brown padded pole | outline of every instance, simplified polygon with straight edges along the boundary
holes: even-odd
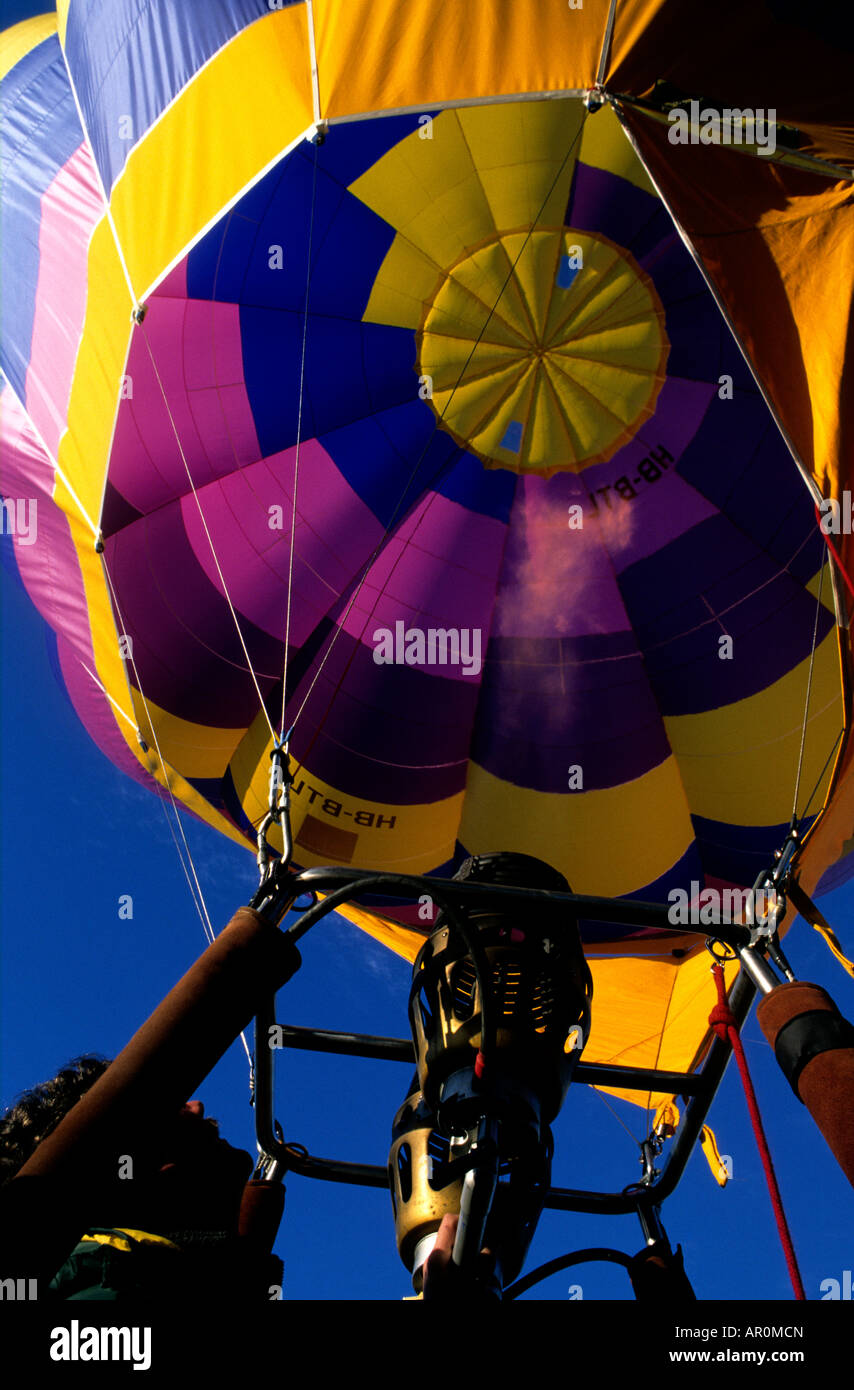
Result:
[[[854,1046],[841,1046],[822,1051],[807,1061],[797,1081],[798,1092],[850,1182],[854,1185]],[[828,1013],[839,1019],[839,1011],[831,998],[823,988],[806,982],[789,982],[781,985],[765,996],[758,1005],[757,1015],[767,1041],[775,1048],[779,1034],[786,1024],[808,1013]]]
[[[87,1222],[87,1206],[107,1175],[114,1179],[119,1153],[145,1154],[148,1139],[169,1123],[257,1011],[265,992],[277,990],[299,969],[300,953],[287,937],[249,908],[240,908],[223,931],[178,982],[104,1073],[35,1151],[3,1193],[0,1233],[4,1267],[17,1274],[23,1259],[32,1268],[55,1270]]]
[[[247,1183],[244,1189],[239,1214],[238,1233],[256,1249],[264,1253],[271,1253],[284,1210],[285,1192],[281,1183],[274,1180],[266,1181],[254,1180]]]

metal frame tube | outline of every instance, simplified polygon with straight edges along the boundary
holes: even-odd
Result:
[[[695,927],[672,924],[668,915],[671,910],[666,904],[621,900],[536,889],[418,876],[349,869],[318,867],[302,871],[288,879],[295,897],[308,890],[328,894],[342,892],[342,902],[366,889],[385,896],[407,898],[428,893],[441,904],[444,899],[457,900],[464,906],[467,899],[483,907],[504,905],[513,901],[552,911],[562,907],[571,909],[574,917],[599,922],[617,922],[638,927],[667,931],[677,936],[714,937],[737,949],[750,944],[751,930],[738,924],[722,922],[716,917]],[[306,910],[292,930],[295,937],[301,936],[313,923],[313,913],[322,916],[326,903]],[[344,896],[342,890],[352,888],[352,893]]]
[[[387,1060],[414,1065],[415,1055],[411,1039],[356,1034],[278,1024],[277,1028],[282,1038],[282,1047],[295,1050]],[[573,1083],[612,1087],[616,1089],[647,1089],[689,1096],[699,1094],[703,1089],[702,1074],[678,1072],[601,1063],[587,1063],[582,1060],[576,1066],[573,1076]]]
[[[579,1062],[573,1080],[586,1084],[667,1091],[690,1097],[663,1171],[654,1183],[631,1185],[619,1194],[552,1187],[543,1204],[550,1209],[607,1214],[628,1214],[660,1205],[678,1185],[732,1053],[728,1040],[714,1037],[700,1072],[692,1074]],[[410,1040],[300,1028],[275,1024],[275,995],[268,996],[256,1017],[256,1132],[260,1147],[292,1171],[304,1176],[353,1185],[386,1188],[388,1182],[386,1168],[306,1155],[282,1143],[275,1133],[273,1049],[269,1046],[270,1028],[279,1027],[283,1047],[411,1063],[415,1060]],[[634,925],[670,929],[665,905],[622,901],[545,891],[349,869],[313,868],[288,878],[294,897],[309,890],[336,894],[336,900],[345,901],[342,890],[349,886],[353,897],[368,880],[376,892],[378,881],[390,896],[409,896],[433,889],[437,899],[477,900],[479,904],[517,900],[549,908],[571,907],[577,916],[600,921],[627,921]],[[743,964],[730,995],[730,1006],[740,1029],[757,989]],[[679,934],[712,935],[742,951],[750,939],[749,929],[728,923],[722,931],[718,925],[705,924],[699,933],[680,926]],[[301,935],[330,909],[324,901],[302,915],[293,935]]]

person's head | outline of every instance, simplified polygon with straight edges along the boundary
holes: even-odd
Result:
[[[253,1169],[249,1153],[236,1149],[220,1138],[216,1121],[205,1117],[201,1101],[185,1103],[155,1134],[147,1134],[143,1152],[121,1156],[115,1167],[108,1161],[109,1177],[101,1185],[89,1225],[111,1227],[131,1227],[161,1232],[199,1230],[236,1231],[242,1190]],[[0,1185],[12,1179],[37,1148],[111,1064],[105,1059],[87,1054],[68,1063],[57,1076],[25,1093],[0,1121]]]
[[[51,1079],[22,1094],[0,1119],[0,1187],[12,1179],[44,1139],[53,1131],[68,1112],[110,1065],[109,1060],[94,1054],[85,1054],[70,1061]]]

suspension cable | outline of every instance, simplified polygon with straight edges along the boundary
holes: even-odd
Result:
[[[229,593],[228,589],[198,494],[181,441],[180,437],[144,323],[140,321],[138,325],[142,334],[163,400],[177,445],[198,510],[203,529],[207,538],[211,553],[247,664],[247,668],[257,693],[261,712],[267,724],[274,746],[277,741],[277,736],[269,716],[264,699],[243,635],[239,619]]]
[[[133,644],[129,643],[127,658],[131,665],[161,768],[164,784],[168,794],[192,876],[192,882],[164,803],[161,803],[172,832],[181,865],[187,879],[194,902],[202,922],[203,931],[209,944],[215,940],[215,933],[193,857],[184,829],[155,727],[133,652]],[[126,628],[104,550],[100,556],[104,573],[123,635],[126,635]],[[253,1085],[254,1065],[245,1035],[241,1030],[240,1038],[250,1066],[250,1087]]]
[[[290,625],[297,511],[297,497],[303,413],[305,372],[311,268],[316,199],[319,140],[314,143],[314,154],[306,274],[298,401],[297,432],[294,471],[291,528],[288,575],[286,594],[286,612],[280,729],[280,735],[284,736],[286,707]]]

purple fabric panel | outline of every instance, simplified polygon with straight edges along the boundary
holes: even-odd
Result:
[[[140,329],[134,335],[126,369],[133,394],[120,402],[109,474],[112,485],[138,512],[147,514],[192,490],[176,439],[176,431],[196,489],[258,459],[258,442],[243,379],[238,307],[234,305],[157,297]]]
[[[259,711],[258,699],[227,603],[201,568],[186,533],[180,503],[172,503],[106,541],[105,554],[116,591],[125,633],[133,638],[133,653],[144,695],[169,712],[187,720],[223,728],[248,727]],[[262,690],[266,695],[282,679],[282,645],[243,617],[240,627]]]
[[[677,237],[671,220],[658,197],[611,173],[578,161],[576,168],[567,214],[567,226],[602,236],[629,250],[639,260],[659,247],[663,243]]]
[[[97,675],[85,591],[77,557],[71,537],[68,519],[53,501],[54,469],[9,389],[4,390],[0,404],[3,446],[0,450],[0,491],[6,499],[35,504],[35,512],[26,511],[25,518],[35,516],[33,542],[14,541],[16,557],[24,585],[41,615],[57,633],[57,646],[63,678],[76,712],[98,747],[122,770],[149,787],[155,785],[136,760],[119,732],[111,705],[86,668]]]
[[[160,283],[152,292],[152,297],[170,297],[182,300],[187,299],[187,260],[185,256],[171,269]]]
[[[296,449],[291,449],[238,471],[199,492],[199,501],[232,601],[239,613],[283,644],[285,633]],[[297,487],[298,501],[289,641],[292,646],[301,646],[366,564],[383,531],[372,511],[359,499],[322,446],[312,439],[301,446]],[[184,524],[197,560],[215,589],[223,590],[195,498],[189,496],[182,501]]]
[[[578,763],[583,769],[585,790],[614,786],[641,776],[669,756],[670,749],[640,652],[630,632],[555,639],[498,639],[490,645],[471,757],[495,775],[520,785],[552,792],[566,792],[569,767]]]
[[[402,527],[387,542],[370,571],[348,615],[341,620],[347,632],[363,642],[373,653],[375,632],[384,628],[394,632],[396,623],[403,621],[408,629],[465,629],[478,632],[481,653],[485,655],[507,527],[495,519],[472,513],[449,499],[431,492],[418,505]],[[439,665],[424,668],[445,681],[471,683],[474,678],[463,674],[461,666]]]
[[[376,665],[371,650],[342,630],[337,639],[298,724],[293,746],[297,758],[316,776],[345,791],[373,800],[404,804],[428,803],[461,791],[465,784],[471,735],[478,699],[479,680],[449,680],[430,675],[425,669],[399,665]],[[291,708],[298,709],[317,669],[315,664],[292,699]]]
[[[14,540],[16,558],[23,582],[40,613],[53,629],[63,633],[80,657],[94,666],[85,593],[67,518],[53,500],[54,468],[9,388],[3,390],[0,414],[3,447],[0,451],[0,491],[21,522]]]

